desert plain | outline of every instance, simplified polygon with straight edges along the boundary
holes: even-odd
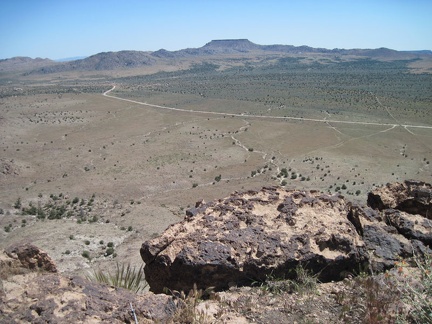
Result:
[[[210,201],[228,196],[232,192],[277,185],[304,190],[315,189],[330,193],[339,192],[353,201],[364,201],[370,189],[386,183],[413,179],[432,182],[432,88],[431,59],[427,57],[368,57],[330,54],[234,53],[197,57],[163,58],[151,66],[97,70],[64,71],[45,73],[39,70],[14,71],[3,70],[0,78],[0,249],[17,242],[30,242],[45,250],[63,273],[87,275],[97,269],[114,269],[117,260],[139,266],[143,263],[138,252],[142,242],[158,235],[169,225],[182,220],[186,210],[202,200]]]

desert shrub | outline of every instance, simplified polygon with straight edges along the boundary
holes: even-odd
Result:
[[[114,247],[114,243],[112,242],[108,242],[107,246],[110,247]]]
[[[193,288],[187,295],[183,292],[179,293],[174,293],[168,289],[164,292],[168,294],[175,295],[178,299],[178,306],[173,318],[173,323],[211,323],[212,319],[205,311],[201,310],[197,307],[202,300],[203,296],[209,295],[213,289],[212,286],[204,291],[200,289],[199,290],[195,284]]]
[[[20,196],[19,199],[18,197],[15,203],[14,206],[15,209],[20,209],[22,205]]]
[[[415,258],[415,263],[418,270],[413,276],[413,282],[408,282],[400,289],[402,293],[404,302],[409,305],[410,311],[407,317],[409,321],[416,323],[432,323],[432,255],[426,255],[424,259]],[[398,266],[404,266],[400,262]]]
[[[283,177],[287,178],[288,176],[288,170],[286,168],[282,168],[279,174],[282,178]]]
[[[109,256],[114,254],[114,248],[112,247],[108,247],[105,252],[104,256]]]
[[[147,284],[144,279],[143,265],[139,268],[133,267],[129,264],[122,264],[120,265],[117,261],[116,266],[116,270],[113,274],[108,271],[107,272],[101,271],[103,270],[94,271],[93,274],[87,277],[89,280],[94,281],[116,287],[120,288],[124,288],[132,291],[137,293],[142,291],[146,288]]]
[[[432,323],[432,276],[431,272],[432,262],[432,256],[428,255],[423,259],[414,257],[414,263],[415,267],[410,267],[408,263],[404,260],[400,260],[395,263],[395,268],[383,274],[373,275],[360,275],[351,281],[347,281],[349,289],[338,295],[336,299],[342,306],[341,318],[345,321],[368,323]]]
[[[393,282],[388,281],[382,276],[359,276],[350,283],[352,291],[350,297],[342,302],[343,305],[341,317],[346,321],[354,320],[354,322],[371,323],[386,323],[395,322],[397,315],[396,310],[397,308],[396,303],[400,300],[401,296],[395,287]]]
[[[85,258],[90,259],[90,252],[86,250],[84,251],[83,251],[81,255]]]

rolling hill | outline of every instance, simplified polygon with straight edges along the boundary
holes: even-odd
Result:
[[[189,48],[176,51],[170,51],[163,49],[154,52],[129,50],[114,52],[102,52],[82,59],[66,62],[56,62],[48,59],[17,57],[0,61],[0,72],[11,71],[27,71],[31,74],[42,74],[75,71],[95,71],[129,69],[133,68],[151,66],[176,60],[185,59],[191,59],[199,57],[208,58],[217,57],[242,56],[249,57],[255,55],[265,56],[269,54],[286,55],[304,55],[313,54],[336,55],[348,55],[378,59],[415,59],[425,57],[432,57],[432,51],[427,50],[417,51],[398,51],[386,48],[370,49],[335,49],[315,48],[307,46],[279,45],[258,45],[246,39],[226,39],[224,40],[213,40],[199,48]]]

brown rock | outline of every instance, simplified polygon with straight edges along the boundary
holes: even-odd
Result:
[[[31,244],[18,244],[10,247],[5,250],[5,252],[9,257],[20,261],[23,267],[32,270],[43,270],[49,272],[57,272],[57,268],[54,262],[48,255],[48,254],[37,247]]]
[[[410,214],[418,214],[432,220],[432,186],[427,183],[419,181],[408,180],[402,183],[398,183],[388,184],[369,193],[367,202],[369,206],[375,209],[382,210],[391,208],[406,212]]]
[[[158,238],[145,242],[141,249],[141,255],[146,265],[144,270],[152,292],[162,292],[165,286],[173,290],[189,291],[196,282],[198,288],[214,287],[218,290],[227,288],[232,284],[243,285],[251,282],[264,280],[270,274],[280,277],[294,277],[294,267],[301,264],[318,276],[321,281],[340,280],[340,274],[357,270],[360,264],[367,263],[368,259],[365,246],[354,226],[347,218],[350,208],[342,196],[329,196],[316,192],[290,191],[280,188],[265,188],[261,190],[235,194],[214,204],[209,204],[192,218],[188,217],[182,222],[171,226]]]
[[[176,307],[173,298],[166,295],[156,295],[149,293],[139,295],[124,289],[111,287],[89,281],[79,277],[66,277],[56,274],[39,272],[19,272],[14,268],[8,268],[9,276],[2,276],[0,283],[2,284],[0,303],[0,323],[135,323],[134,318],[131,312],[131,303],[139,323],[169,322],[175,313]],[[4,255],[0,257],[1,273],[5,272],[6,267],[18,263],[17,259],[8,260]]]

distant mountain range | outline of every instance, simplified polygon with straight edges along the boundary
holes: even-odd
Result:
[[[162,49],[153,52],[145,51],[133,51],[103,52],[85,58],[63,62],[57,62],[52,60],[39,58],[33,59],[26,57],[16,57],[4,60],[0,60],[0,72],[17,71],[30,71],[30,73],[39,74],[73,71],[94,71],[111,70],[132,68],[150,66],[174,60],[198,57],[237,56],[244,56],[257,54],[287,54],[304,55],[313,53],[320,54],[349,55],[359,56],[373,58],[381,58],[402,59],[432,56],[432,51],[428,50],[414,51],[398,51],[386,48],[370,49],[335,49],[315,48],[307,46],[279,45],[260,45],[253,43],[246,39],[228,39],[226,40],[213,40],[199,48],[189,48],[176,51],[169,51]]]

